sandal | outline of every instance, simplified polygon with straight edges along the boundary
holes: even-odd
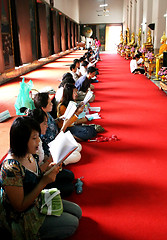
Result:
[[[105,130],[101,125],[93,124],[82,124],[82,126],[93,126],[95,129],[97,133],[101,133],[105,131]]]
[[[105,130],[101,125],[97,125],[95,124],[94,126],[97,133],[101,133],[105,131]]]

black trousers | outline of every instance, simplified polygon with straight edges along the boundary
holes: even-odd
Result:
[[[135,69],[132,73],[139,72],[142,74],[146,73],[145,72],[145,70],[141,68],[139,68]]]
[[[48,184],[45,188],[49,189],[52,188],[56,188],[60,190],[60,193],[62,198],[70,196],[75,189],[73,181],[74,181],[74,175],[72,171],[65,169],[63,169],[57,174],[55,182]]]

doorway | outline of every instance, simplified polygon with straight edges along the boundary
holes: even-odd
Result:
[[[120,40],[120,34],[122,30],[122,26],[121,24],[119,25],[107,25],[106,28],[106,34],[105,38],[106,40],[105,47],[105,51],[109,51],[113,53],[116,53],[117,51],[117,45],[119,44]]]

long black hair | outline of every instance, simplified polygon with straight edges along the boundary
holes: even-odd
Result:
[[[65,105],[63,106],[67,107],[69,102],[72,101],[74,101],[73,96],[73,89],[77,88],[75,86],[75,85],[67,83],[68,84],[65,84],[63,92],[63,96],[61,101],[61,105]]]

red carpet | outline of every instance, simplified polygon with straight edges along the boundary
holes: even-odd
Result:
[[[82,158],[80,163],[69,167],[77,177],[84,176],[83,194],[79,195],[74,194],[70,199],[79,204],[83,210],[83,217],[81,220],[79,228],[76,233],[72,238],[74,240],[90,240],[94,239],[117,240],[163,240],[167,239],[167,174],[166,148],[167,130],[166,124],[167,110],[166,106],[167,100],[165,93],[161,92],[152,82],[142,75],[132,75],[129,70],[129,61],[124,60],[118,55],[102,54],[103,61],[98,64],[100,75],[98,76],[99,82],[95,84],[95,89],[96,100],[90,106],[102,106],[101,115],[103,119],[95,121],[105,127],[106,131],[103,135],[109,136],[113,134],[117,135],[120,141],[116,142],[88,143],[83,144]]]

